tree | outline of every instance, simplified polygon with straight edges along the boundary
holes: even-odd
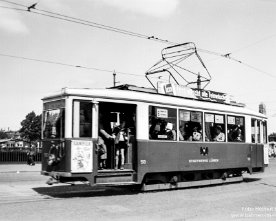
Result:
[[[275,143],[276,139],[276,133],[274,132],[272,133],[268,136],[269,142],[274,141]]]
[[[22,128],[18,131],[21,133],[21,137],[31,144],[33,142],[40,140],[41,136],[41,115],[36,115],[34,111],[33,111],[26,115],[26,117],[21,123]]]
[[[0,130],[0,139],[7,139],[8,137],[7,133],[4,131]]]

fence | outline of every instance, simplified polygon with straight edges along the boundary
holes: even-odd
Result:
[[[8,152],[7,150],[3,151],[0,150],[0,163],[12,163],[23,162],[27,162],[27,152],[25,151],[9,150]],[[41,162],[41,152],[36,152],[36,154],[34,156],[34,161],[37,162]]]

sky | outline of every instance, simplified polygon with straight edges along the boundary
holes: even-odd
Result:
[[[61,14],[108,26],[178,43],[193,42],[199,50],[198,52],[212,77],[211,83],[205,89],[219,91],[233,95],[235,99],[244,103],[250,109],[258,111],[258,105],[262,102],[266,105],[268,120],[268,133],[276,132],[276,65],[274,52],[276,47],[276,1],[271,0],[132,0],[17,0],[4,1],[0,0],[0,62],[1,66],[0,79],[0,129],[19,130],[21,121],[33,110],[37,115],[42,112],[42,98],[65,87],[78,88],[104,88],[113,86],[113,71],[117,72],[116,79],[120,84],[135,84],[139,86],[151,87],[145,76],[146,71],[161,59],[161,50],[169,46],[166,42],[155,41],[79,24],[41,15],[42,10]],[[38,4],[29,12],[25,9],[35,3]],[[219,55],[229,54],[231,59]],[[204,50],[215,53],[205,53]]]

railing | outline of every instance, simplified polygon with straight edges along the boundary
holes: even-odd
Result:
[[[27,162],[27,153],[26,151],[12,150],[0,150],[0,164],[3,163],[10,163],[23,162]],[[34,154],[34,161],[36,162],[40,162],[41,160],[41,152],[39,151]]]

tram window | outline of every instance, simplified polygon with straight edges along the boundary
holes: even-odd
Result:
[[[256,141],[255,136],[255,122],[256,120],[255,119],[251,119],[251,142],[254,143],[256,142],[255,139]]]
[[[257,143],[260,143],[260,122],[261,121],[257,120]]]
[[[161,107],[149,106],[149,137],[150,139],[159,140],[176,140],[176,117],[177,119],[176,109]]]
[[[202,141],[202,112],[192,111],[183,110],[179,110],[179,140],[182,141]]]
[[[263,143],[267,143],[267,122],[265,121],[263,121]]]
[[[86,102],[74,101],[74,112],[73,125],[74,123],[73,130],[73,137],[91,137],[92,135],[92,103],[88,102]]]
[[[64,131],[65,113],[65,109],[61,108],[63,109],[57,109],[44,111],[43,124],[43,137],[46,138],[64,138]]]
[[[224,115],[208,113],[206,113],[205,116],[205,141],[210,141],[225,142],[225,124]]]
[[[260,121],[256,119],[252,119],[251,122],[251,131],[252,143],[260,143]]]
[[[228,141],[231,142],[244,142],[245,140],[245,132],[244,121],[244,117],[231,116],[227,116],[227,131]]]

